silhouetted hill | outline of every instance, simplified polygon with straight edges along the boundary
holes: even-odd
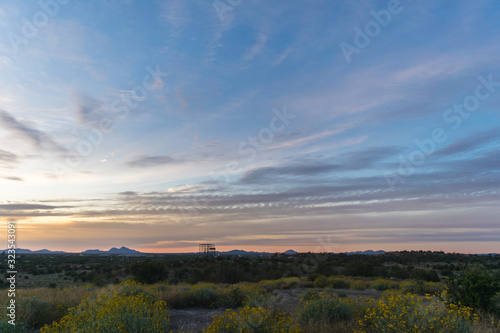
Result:
[[[60,251],[52,251],[45,249],[33,251],[28,249],[16,248],[18,249],[15,249],[16,254],[63,254],[66,252]],[[7,250],[2,250],[5,251],[7,253],[8,250],[6,249]]]
[[[343,252],[346,254],[350,255],[354,254],[371,255],[378,255],[386,253],[389,253],[386,251],[380,250],[376,251],[370,250],[365,250],[367,251],[363,251],[347,252]]]
[[[128,255],[133,254],[139,255],[144,253],[131,249],[121,246],[123,247],[119,248],[114,247],[107,251],[102,251],[97,249],[87,250],[80,253],[82,254],[130,254]]]
[[[240,250],[234,249],[236,250],[233,250],[225,252],[217,252],[218,254],[223,255],[272,255],[271,253],[267,252],[260,252],[248,251]]]

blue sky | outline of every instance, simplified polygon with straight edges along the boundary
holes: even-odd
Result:
[[[35,249],[46,248],[71,251],[122,246],[153,252],[197,251],[197,243],[212,242],[222,249],[328,251],[423,249],[478,253],[497,252],[500,244],[499,210],[500,76],[500,25],[497,18],[500,3],[493,1],[442,1],[431,3],[412,1],[366,1],[350,3],[327,1],[118,1],[91,2],[46,0],[27,2],[0,1],[0,220],[18,222],[18,247]]]

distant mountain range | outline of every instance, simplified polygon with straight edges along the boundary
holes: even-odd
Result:
[[[129,256],[137,255],[151,255],[155,253],[145,253],[122,246],[119,248],[114,247],[109,250],[105,251],[97,249],[91,249],[81,252],[76,253],[72,252],[56,251],[45,249],[33,251],[28,249],[16,248],[16,254],[70,254],[93,255],[131,255]],[[257,255],[262,256],[270,256],[276,254],[269,252],[263,252],[247,251],[235,249],[230,251],[222,252],[217,250],[216,254],[223,255],[246,255],[253,256]],[[341,252],[348,255],[378,255],[391,252],[392,251],[386,251],[380,250],[376,251],[370,250],[365,251]],[[301,253],[290,249],[281,254],[288,255],[295,255]],[[192,252],[190,253],[170,253],[173,254],[185,255],[192,254],[197,254]],[[477,254],[480,255],[496,255],[493,253],[488,254]],[[3,252],[7,253],[7,249]]]
[[[146,253],[135,250],[123,246],[119,248],[114,247],[109,250],[105,251],[97,249],[91,249],[76,253],[72,252],[57,251],[53,251],[45,249],[33,251],[28,249],[17,248],[16,251],[17,254],[70,254],[93,255],[147,255],[153,253]],[[224,252],[217,251],[216,253],[222,255],[272,255],[275,253],[263,252],[259,252],[239,250],[235,249],[230,251]],[[296,254],[297,252],[289,250],[284,253],[287,254]],[[176,253],[179,254],[196,254],[194,253]],[[6,252],[8,250],[2,250]]]
[[[386,251],[380,250],[376,251],[370,250],[365,250],[367,251],[363,251],[347,252],[342,252],[349,255],[357,254],[368,255],[378,255],[386,253],[389,253]]]
[[[122,246],[122,247],[118,249],[119,248],[114,247],[107,251],[103,251],[96,249],[87,250],[80,253],[83,254],[132,254],[142,254],[144,253],[131,249],[127,248]]]
[[[28,249],[17,248],[15,250],[17,254],[74,254],[97,255],[111,255],[115,254],[124,255],[139,255],[146,254],[132,249],[125,247],[118,248],[114,247],[107,251],[103,251],[96,249],[92,249],[77,253],[60,251],[53,251],[45,249],[33,251]],[[2,250],[6,252],[9,250]]]
[[[271,255],[274,253],[264,252],[259,252],[249,251],[239,250],[235,249],[230,251],[224,252],[217,251],[217,254],[224,255]]]
[[[59,251],[52,251],[45,249],[34,251],[28,250],[30,249],[25,249],[17,248],[15,250],[17,254],[63,254],[67,252]],[[9,250],[5,249],[7,250],[2,250],[6,252]]]

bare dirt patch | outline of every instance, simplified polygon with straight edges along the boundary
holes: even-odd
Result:
[[[191,308],[189,309],[184,309],[180,310],[174,309],[170,310],[171,327],[175,332],[194,333],[202,332],[202,330],[208,327],[212,323],[214,314],[215,315],[224,313],[225,309],[222,308],[218,309],[211,309]]]
[[[213,309],[190,308],[188,309],[174,309],[170,310],[171,325],[174,332],[193,333],[200,333],[212,323],[214,315],[219,315],[225,312],[225,308]],[[297,288],[293,289],[282,289],[271,291],[271,298],[281,311],[290,314],[297,313],[300,309],[299,304],[301,296],[306,290],[314,290],[321,291],[324,289],[314,289]],[[379,298],[382,292],[372,289],[360,290],[338,289],[336,293],[345,293],[348,297]]]

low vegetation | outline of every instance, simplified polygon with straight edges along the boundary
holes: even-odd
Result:
[[[219,313],[204,325],[204,332],[367,332],[500,332],[500,274],[495,264],[480,257],[479,263],[456,265],[452,275],[438,275],[438,279],[405,279],[372,275],[368,276],[358,275],[348,276],[336,269],[334,274],[319,274],[315,271],[301,276],[290,276],[289,270],[284,272],[284,277],[264,279],[257,281],[221,282],[198,281],[187,276],[185,281],[176,281],[168,267],[160,268],[161,260],[135,258],[123,269],[126,273],[121,283],[75,283],[69,286],[21,288],[16,292],[18,309],[15,328],[5,322],[6,318],[0,320],[0,332],[40,332],[44,333],[63,332],[165,332],[178,331],[171,313],[185,309],[190,311],[215,310]],[[205,265],[214,264],[213,272],[231,272],[227,265],[231,261],[241,263],[253,261],[261,265],[271,262],[290,263],[303,257],[282,257],[273,258],[222,258],[191,258],[203,264],[198,269],[211,270]],[[350,261],[349,271],[363,271],[357,261]],[[7,292],[0,293],[0,304],[7,304]],[[414,269],[425,270],[426,265],[439,267],[439,263],[426,263]],[[281,269],[291,266],[281,264]]]

